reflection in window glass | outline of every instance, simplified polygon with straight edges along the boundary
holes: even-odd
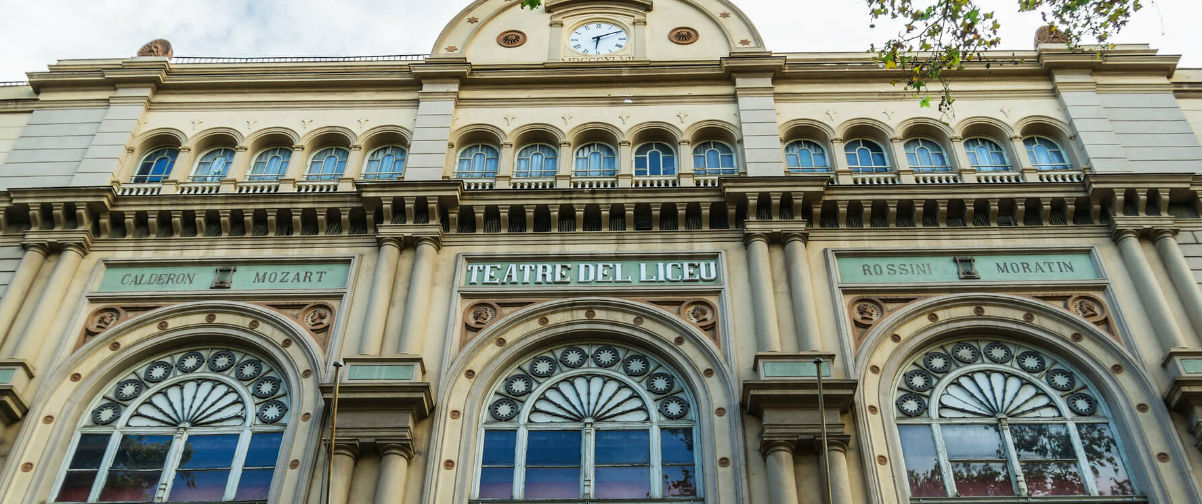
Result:
[[[951,464],[953,478],[960,496],[982,496],[1015,495],[1010,479],[1006,456],[996,425],[944,425],[942,429],[946,451]]]
[[[940,470],[938,457],[931,428],[925,425],[898,425],[901,442],[912,497],[942,497],[947,495]]]
[[[1077,457],[1066,425],[1040,424],[1038,425],[1011,425],[1010,432],[1016,453],[1030,494],[1039,496],[1046,495],[1081,495],[1087,493],[1077,466]]]
[[[174,501],[220,500],[224,495],[230,468],[238,442],[239,435],[211,435],[209,436],[189,436],[183,446],[170,497]]]
[[[165,460],[173,439],[172,436],[126,435],[122,439],[108,473],[99,500],[108,502],[119,501],[143,501],[151,499],[158,484]]]
[[[144,156],[134,176],[130,183],[158,183],[168,178],[179,153],[179,150],[174,148],[161,148],[151,152]]]
[[[203,155],[198,162],[192,177],[192,182],[218,182],[227,175],[235,153],[234,149],[224,148],[212,150]]]
[[[1126,471],[1125,465],[1114,437],[1109,426],[1105,424],[1085,424],[1077,426],[1086,458],[1089,462],[1088,466],[1092,470],[1099,495],[1119,496],[1124,495],[1135,495],[1135,490],[1132,482]]]
[[[650,439],[648,430],[638,431],[597,431],[595,437],[596,489],[597,498],[636,498],[649,496],[650,466]]]
[[[663,481],[662,495],[666,497],[679,496],[696,496],[698,482],[695,463],[694,442],[692,429],[674,429],[666,428],[661,430],[661,450]]]
[[[484,499],[495,498],[511,498],[513,491],[513,482],[516,436],[516,431],[506,430],[490,430],[485,432],[482,462],[479,497]]]
[[[528,433],[526,459],[526,475],[525,498],[570,498],[579,496],[580,477],[581,431],[532,431]]]
[[[87,500],[96,477],[111,436],[107,434],[87,434],[81,435],[77,444],[75,453],[71,460],[57,499],[59,501],[83,501]]]
[[[283,432],[266,432],[253,434],[248,450],[235,498],[237,500],[266,500],[269,496],[273,473],[279,453]]]

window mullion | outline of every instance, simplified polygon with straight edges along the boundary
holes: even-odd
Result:
[[[584,438],[581,449],[581,470],[582,490],[581,495],[585,498],[593,498],[595,494],[595,439],[596,429],[590,421],[586,425],[583,431]]]
[[[174,477],[183,452],[183,447],[186,442],[188,434],[186,429],[181,427],[176,432],[173,437],[172,445],[165,459],[159,482],[152,500],[155,502],[165,502],[169,494]]]
[[[517,431],[515,442],[516,449],[514,462],[515,466],[514,483],[514,491],[512,495],[519,500],[524,498],[525,484],[526,462],[528,431],[525,426],[521,426]]]
[[[943,482],[948,496],[959,496],[949,458],[947,454],[946,447],[941,430],[941,424],[936,422],[935,423],[925,424],[931,427],[939,463],[943,476]]]
[[[1003,445],[1006,452],[1006,457],[1010,466],[1013,477],[1013,483],[1016,488],[1017,494],[1021,496],[1028,496],[1029,494],[1023,473],[1019,464],[1010,429],[1009,424],[1005,418],[999,419],[999,429],[1003,438]]]
[[[115,431],[110,434],[110,439],[104,456],[101,463],[98,468],[98,472],[91,491],[88,498],[88,502],[96,502],[98,499],[109,470],[114,459],[122,436],[120,432]],[[68,456],[74,456],[73,452]]]
[[[244,429],[239,438],[239,442],[236,448],[227,479],[227,484],[223,499],[227,501],[232,500],[235,498],[242,470],[249,450],[249,446],[253,432]]]
[[[1093,473],[1086,456],[1077,426],[1076,422],[1068,422],[1066,426],[1075,452],[1078,469],[1082,480],[1089,495],[1098,495],[1097,480],[1093,477]]]
[[[649,430],[650,446],[649,474],[650,476],[650,497],[655,498],[662,497],[662,466],[663,462],[662,457],[662,433],[660,428],[653,425]],[[694,450],[695,457],[700,450]]]

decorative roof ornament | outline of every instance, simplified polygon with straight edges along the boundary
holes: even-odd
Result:
[[[173,56],[173,50],[172,45],[168,40],[159,38],[151,41],[142,46],[137,53],[137,57],[165,57],[169,59]]]
[[[1036,49],[1040,44],[1051,43],[1066,44],[1070,42],[1068,36],[1062,31],[1050,24],[1039,27],[1035,34],[1035,43]]]

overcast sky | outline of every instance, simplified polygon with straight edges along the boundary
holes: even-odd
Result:
[[[471,0],[0,0],[0,81],[25,80],[25,72],[41,70],[58,59],[132,56],[144,42],[161,37],[171,41],[178,56],[374,55],[429,52],[444,24]],[[736,2],[757,25],[771,51],[864,51],[870,43],[883,41],[891,34],[883,28],[869,29],[865,0],[742,0]],[[1149,43],[1163,53],[1183,55],[1182,66],[1202,68],[1202,0],[1152,0],[1137,16],[1116,41]],[[997,10],[1003,26],[1003,49],[1031,49],[1034,30],[1042,23],[1038,15],[1014,13],[1017,0],[980,0],[986,7]]]

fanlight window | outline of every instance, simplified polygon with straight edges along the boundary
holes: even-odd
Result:
[[[1030,160],[1033,166],[1040,170],[1067,170],[1072,168],[1063,150],[1058,143],[1048,138],[1036,136],[1024,138],[1024,143]]]
[[[917,172],[945,172],[951,170],[944,150],[938,143],[925,139],[915,139],[907,142],[904,147],[909,165]]]
[[[497,175],[499,155],[497,149],[491,146],[481,144],[467,147],[460,152],[455,177],[460,178],[493,178]]]
[[[545,144],[534,144],[522,148],[518,154],[514,174],[515,178],[546,178],[553,177],[557,174],[558,168],[557,160],[558,152],[556,148]]]
[[[161,148],[150,152],[144,156],[134,176],[130,183],[158,183],[168,178],[180,151],[175,148]]]
[[[523,501],[542,499],[584,500],[601,499],[636,499],[641,502],[662,500],[676,502],[700,502],[702,479],[698,473],[699,453],[695,446],[695,418],[692,398],[679,374],[655,358],[623,347],[597,344],[558,347],[526,359],[509,371],[490,397],[484,423],[475,495],[482,500]]]
[[[635,150],[634,171],[634,176],[675,176],[677,172],[674,149],[665,143],[656,142],[641,145]]]
[[[808,140],[790,142],[785,148],[786,166],[793,172],[830,172],[830,166],[825,149],[818,143]]]
[[[349,155],[348,149],[336,148],[328,148],[318,151],[313,157],[310,162],[306,179],[311,181],[322,180],[335,180],[341,177],[345,171],[346,165]]]
[[[971,168],[979,172],[1010,171],[1011,167],[1004,150],[996,143],[991,140],[983,138],[974,138],[965,140],[964,144]]]
[[[226,148],[220,148],[206,152],[200,159],[191,178],[192,182],[218,182],[227,176],[235,154],[234,149]]]
[[[710,141],[702,143],[693,149],[695,175],[703,176],[728,175],[736,175],[738,170],[733,149],[724,143]]]
[[[57,486],[55,502],[145,502],[232,501],[267,502],[288,415],[289,395],[283,374],[267,360],[252,354],[221,348],[200,348],[178,351],[143,362],[109,384],[102,395],[93,401],[76,434],[72,451]]]
[[[403,175],[407,154],[405,148],[398,146],[386,146],[373,151],[368,157],[362,177],[368,180],[378,180],[383,179],[387,180],[398,179]]]
[[[614,149],[608,145],[601,143],[594,143],[583,146],[576,151],[575,166],[573,175],[577,177],[612,177],[617,175],[616,157]]]
[[[1037,497],[1048,496],[1128,496],[1136,494],[1120,444],[1098,392],[1072,366],[1040,350],[1005,341],[969,339],[931,347],[904,368],[896,393],[897,423],[912,497],[1003,496]]]
[[[265,150],[258,154],[247,177],[248,181],[274,181],[280,179],[286,172],[292,152],[289,148],[278,147]]]
[[[872,141],[863,139],[857,139],[846,143],[844,147],[848,167],[852,172],[867,173],[889,171],[889,165],[884,151],[880,145]]]

